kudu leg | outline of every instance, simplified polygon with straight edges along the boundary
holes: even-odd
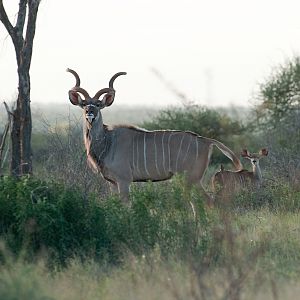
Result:
[[[212,196],[211,196],[208,194],[203,186],[202,180],[199,180],[199,178],[187,178],[189,179],[189,183],[195,186],[201,195],[203,195],[203,196],[208,207],[213,207],[213,203],[214,203]]]
[[[111,194],[118,194],[119,193],[118,186],[116,183],[109,183],[110,190]]]
[[[196,185],[198,189],[205,199],[207,204],[209,208],[213,207],[214,203],[213,197],[207,193],[203,186],[202,182],[200,182],[200,183]]]
[[[129,189],[130,183],[126,182],[118,182],[118,190],[120,195],[123,202],[128,205],[129,203]]]

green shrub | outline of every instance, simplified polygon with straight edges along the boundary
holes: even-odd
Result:
[[[75,189],[70,189],[53,182],[44,182],[31,177],[25,177],[17,180],[9,177],[2,177],[0,181],[0,199],[1,227],[0,235],[6,242],[12,251],[17,255],[22,251],[26,251],[28,259],[34,259],[38,253],[46,253],[49,257],[49,263],[54,262],[63,265],[71,258],[75,256],[83,258],[90,257],[97,259],[106,259],[113,263],[119,262],[126,253],[140,254],[146,253],[156,247],[160,248],[163,255],[168,256],[177,254],[183,256],[200,249],[205,252],[205,234],[207,219],[201,198],[195,191],[187,189],[180,178],[173,183],[164,185],[146,184],[144,188],[134,187],[131,196],[131,207],[124,206],[118,197],[109,197],[104,202],[91,194],[87,202],[82,197],[82,193]],[[190,202],[197,204],[198,211],[196,220]]]
[[[299,111],[300,79],[300,56],[296,56],[291,59],[287,60],[284,64],[277,66],[266,81],[260,85],[260,89],[258,97],[259,103],[256,109],[256,113],[258,124],[261,125],[262,129],[273,128],[279,128],[284,124],[289,124],[291,127],[290,118],[294,113],[295,111]]]
[[[278,180],[273,180],[275,181],[270,181],[262,187],[256,190],[245,190],[236,196],[232,204],[236,207],[248,209],[254,209],[267,208],[272,211],[285,212],[291,211],[292,212],[298,212],[300,209],[300,192],[296,190],[287,182],[282,181]]]

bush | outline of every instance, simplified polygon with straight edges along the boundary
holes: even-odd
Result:
[[[225,114],[219,114],[216,110],[194,105],[192,106],[187,106],[183,108],[174,108],[162,110],[159,114],[150,121],[142,123],[144,127],[151,130],[160,129],[167,129],[187,131],[192,131],[200,135],[216,139],[226,140],[229,136],[238,135],[244,132],[245,128],[237,121],[233,120]]]
[[[256,109],[258,123],[264,128],[275,128],[279,127],[284,123],[289,123],[289,116],[294,113],[295,109],[299,111],[300,89],[300,57],[295,57],[274,69],[272,73],[266,81],[260,85],[260,91],[258,96],[259,104]]]
[[[164,255],[168,256],[177,254],[183,257],[189,253],[200,250],[205,252],[205,230],[207,222],[202,200],[196,192],[186,190],[183,183],[161,186],[149,183],[144,189],[134,188],[131,200],[132,204],[130,208],[123,205],[118,197],[109,197],[104,201],[90,194],[87,202],[83,199],[82,194],[79,190],[66,188],[62,185],[52,182],[45,182],[29,177],[25,177],[18,180],[8,177],[2,177],[0,181],[0,211],[1,217],[0,224],[0,235],[7,243],[10,249],[17,255],[25,249],[29,260],[33,259],[39,253],[45,252],[49,257],[49,262],[56,262],[61,265],[66,264],[71,257],[78,256],[82,258],[91,257],[99,260],[106,259],[114,264],[121,260],[125,253],[143,254],[158,246]],[[196,202],[199,209],[196,221],[190,205],[190,201]]]
[[[248,190],[244,190],[240,193],[234,197],[234,201],[232,202],[232,206],[239,209],[243,208],[247,210],[252,209],[257,209],[266,208],[271,211],[278,212],[298,212],[300,209],[300,192],[296,190],[287,182],[276,179],[272,180],[268,180],[262,187],[258,189]]]

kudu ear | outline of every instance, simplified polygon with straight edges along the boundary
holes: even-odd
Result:
[[[113,92],[108,92],[108,93],[104,95],[103,99],[101,100],[103,107],[106,107],[111,105],[114,101],[115,95],[115,91],[111,91]]]
[[[261,156],[267,156],[268,154],[268,150],[266,148],[262,148],[259,153]]]
[[[241,152],[241,156],[244,157],[250,157],[250,154],[248,150],[247,149],[243,149]]]
[[[68,95],[69,93],[69,98],[70,102],[74,105],[81,105],[82,103],[82,99],[79,94],[80,93],[75,92],[77,91],[69,90]]]

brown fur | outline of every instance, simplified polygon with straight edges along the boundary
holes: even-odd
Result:
[[[252,171],[245,170],[245,169],[237,171],[224,170],[223,166],[221,166],[221,170],[215,173],[211,180],[213,190],[218,196],[225,197],[231,196],[239,192],[244,188],[251,188],[260,186],[262,179],[261,172],[259,164],[259,160],[264,156],[268,155],[267,149],[263,148],[258,154],[254,153],[254,154],[249,153],[248,150],[244,149],[241,154],[244,157],[250,160],[252,164]]]

